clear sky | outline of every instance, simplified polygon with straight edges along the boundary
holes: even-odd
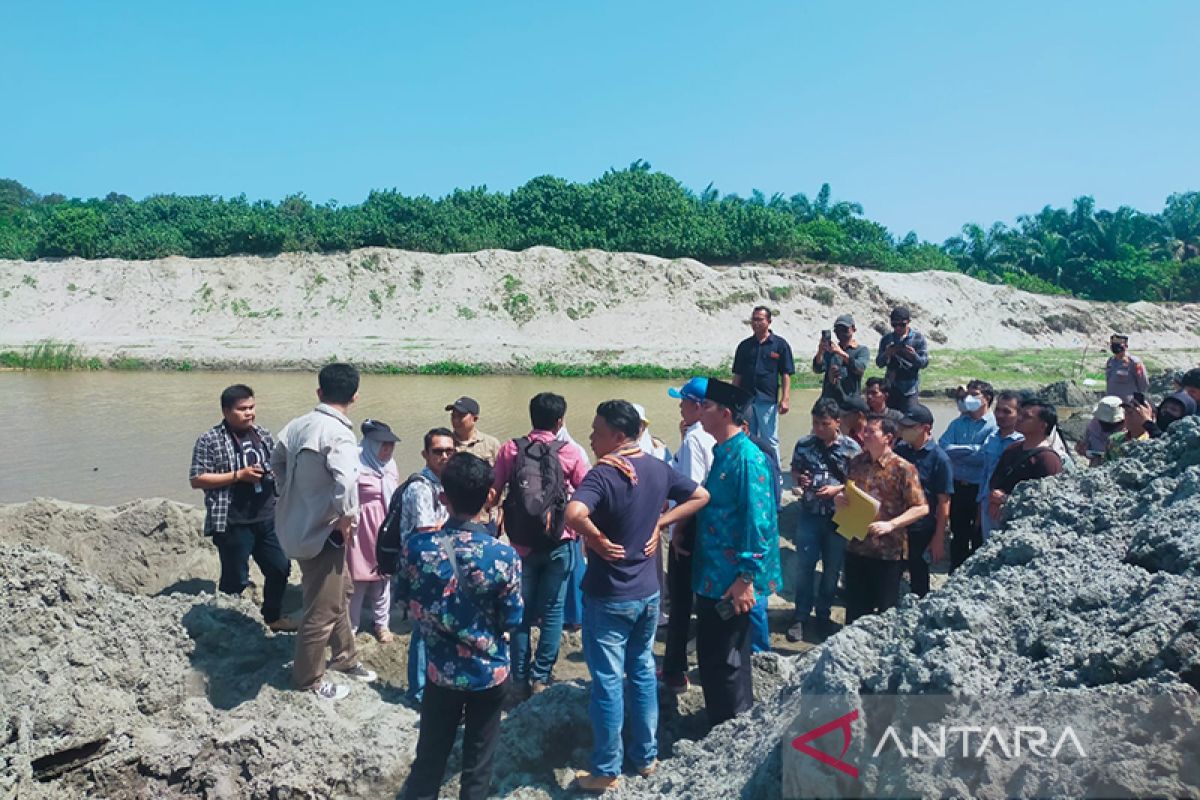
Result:
[[[711,182],[723,192],[814,193],[829,181],[836,199],[853,199],[899,236],[910,230],[938,242],[969,221],[992,222],[1092,193],[1100,206],[1159,210],[1168,193],[1200,189],[1200,65],[1196,60],[1200,2],[1021,1],[711,2],[266,2],[72,2],[5,0],[0,16],[0,177],[13,177],[36,191],[86,197],[117,191],[139,198],[154,193],[237,195],[276,200],[298,191],[317,202],[359,203],[373,187],[434,196],[474,184],[507,191],[540,174],[586,181],[641,157],[698,191]]]

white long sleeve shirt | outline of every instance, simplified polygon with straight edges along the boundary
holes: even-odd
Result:
[[[321,403],[312,411],[291,421],[279,432],[272,456],[272,468],[276,475],[279,496],[276,507],[276,533],[282,549],[289,558],[301,560],[315,557],[322,551],[334,525],[341,518],[358,516],[357,476],[359,461],[357,444],[351,421],[342,412]]]

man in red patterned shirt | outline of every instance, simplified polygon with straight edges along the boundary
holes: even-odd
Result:
[[[884,612],[898,603],[900,577],[907,558],[907,526],[928,515],[929,509],[915,466],[891,450],[897,434],[896,422],[889,418],[874,414],[869,416],[862,432],[864,451],[849,461],[846,475],[859,489],[881,502],[876,520],[869,525],[867,538],[848,542],[845,563],[846,623],[850,624],[862,615]],[[847,503],[844,491],[834,500],[840,509]]]

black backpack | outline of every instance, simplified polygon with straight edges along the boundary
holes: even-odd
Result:
[[[541,442],[522,437],[515,440],[517,452],[507,494],[502,506],[504,514],[503,525],[510,542],[539,551],[547,551],[559,545],[565,526],[565,512],[567,497],[564,474],[558,453],[566,443],[561,441]]]
[[[378,532],[375,551],[377,572],[382,575],[395,575],[399,570],[403,552],[403,532],[400,527],[403,507],[403,494],[414,481],[429,480],[418,473],[414,473],[408,477],[402,485],[395,490],[389,502],[387,512]]]

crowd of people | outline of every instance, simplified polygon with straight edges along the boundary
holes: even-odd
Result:
[[[547,391],[529,399],[530,431],[504,442],[479,430],[480,404],[466,395],[447,405],[449,427],[433,427],[422,438],[423,469],[402,480],[392,456],[400,439],[382,420],[364,420],[359,441],[348,413],[358,397],[359,373],[349,364],[329,364],[318,373],[317,406],[273,434],[256,424],[256,398],[248,385],[230,385],[220,396],[223,420],[197,438],[191,463],[190,484],[205,493],[205,528],[220,555],[220,591],[238,595],[248,586],[250,557],[263,573],[261,614],[269,630],[296,634],[293,686],[327,701],[347,695],[347,682],[377,680],[358,655],[355,634],[365,627],[384,645],[393,642],[392,613],[411,616],[406,697],[421,710],[420,735],[406,797],[436,798],[458,728],[465,725],[460,797],[487,796],[503,710],[551,686],[564,629],[580,631],[591,684],[588,710],[594,741],[589,771],[577,775],[576,788],[598,794],[617,786],[624,770],[647,776],[656,768],[659,691],[686,692],[691,639],[709,721],[720,725],[753,705],[751,653],[770,648],[766,600],[782,588],[778,515],[783,504],[778,417],[789,412],[794,361],[789,343],[771,331],[771,311],[759,306],[751,314],[752,335],[737,346],[731,380],[699,376],[668,392],[680,402],[679,447],[649,434],[644,408],[621,399],[603,402],[593,412],[588,452],[566,432],[567,400]],[[797,522],[786,534],[795,545],[794,612],[787,639],[817,641],[838,629],[831,612],[841,584],[846,624],[897,605],[906,572],[910,591],[922,597],[930,590],[930,566],[948,558],[950,571],[966,563],[1003,521],[1007,502],[1018,484],[1056,474],[1073,463],[1057,430],[1057,409],[1032,394],[997,390],[977,379],[957,390],[958,415],[935,440],[933,413],[919,402],[920,374],[929,364],[928,346],[905,307],[897,307],[873,361],[884,375],[866,377],[872,358],[850,315],[840,315],[818,341],[811,365],[823,377],[821,396],[811,408],[811,433],[795,443],[789,465]],[[1143,364],[1128,354],[1126,337],[1113,336],[1107,389],[1078,453],[1098,463],[1132,440],[1161,435],[1175,420],[1197,412],[1200,368],[1182,376],[1179,389],[1151,408]],[[836,520],[861,492],[879,507],[863,536],[850,536]],[[292,560],[300,569],[303,601],[298,621],[281,613]],[[665,626],[665,653],[659,668],[652,648],[658,631]]]

